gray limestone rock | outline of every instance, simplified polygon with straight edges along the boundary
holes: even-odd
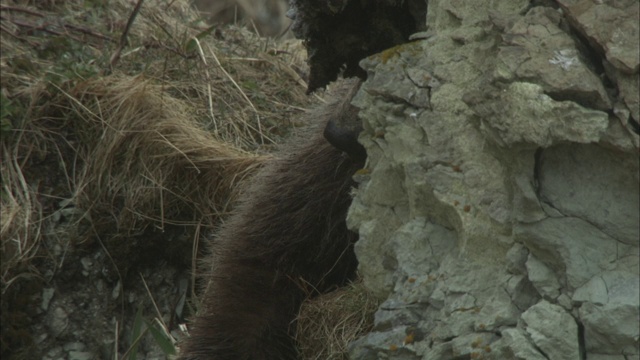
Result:
[[[510,273],[518,275],[522,275],[527,273],[526,264],[528,258],[529,252],[522,244],[516,243],[509,250],[506,255],[507,261],[507,269]]]
[[[580,359],[578,335],[578,328],[574,318],[561,307],[543,300],[531,307],[522,314],[522,319],[525,324],[524,328],[531,338],[534,343],[548,359],[569,360],[575,360]]]
[[[421,358],[415,354],[413,347],[413,338],[410,327],[402,326],[383,332],[372,332],[350,344],[349,349],[349,358],[355,360],[376,360],[381,358],[385,358],[403,360],[416,360]]]
[[[513,82],[494,101],[483,101],[481,105],[475,105],[476,109],[483,107],[482,113],[485,117],[482,121],[482,128],[489,138],[503,146],[508,146],[521,143],[525,144],[546,147],[558,142],[567,141],[582,143],[587,143],[599,140],[605,132],[609,124],[607,114],[601,111],[585,108],[572,101],[554,101],[541,85],[524,82]],[[536,119],[532,124],[531,119]]]
[[[533,224],[522,224],[514,229],[517,240],[525,244],[536,258],[554,271],[562,287],[566,287],[569,291],[573,291],[584,284],[594,275],[609,268],[618,258],[618,242],[608,236],[586,221],[575,217],[563,217],[561,218],[549,218]]]
[[[608,61],[627,73],[637,73],[640,65],[639,45],[638,40],[639,33],[637,24],[640,13],[640,5],[637,1],[631,0],[618,1],[608,0],[595,2],[583,0],[558,0],[569,20],[575,24],[575,28],[583,34],[589,41],[594,46],[600,51],[604,53]]]
[[[414,304],[410,304],[393,299],[389,299],[380,305],[378,310],[374,316],[374,329],[377,331],[387,331],[392,328],[400,326],[404,324],[416,324],[421,320],[419,313],[424,310],[423,307]]]
[[[533,285],[525,275],[517,275],[509,277],[504,286],[504,288],[511,297],[512,303],[521,311],[531,306],[540,300],[540,295]]]
[[[351,344],[351,356],[356,359],[397,358],[443,360],[459,358],[498,359],[580,359],[583,351],[589,360],[638,356],[640,197],[639,137],[628,124],[636,116],[637,66],[629,40],[638,33],[638,24],[629,22],[637,6],[629,1],[560,0],[560,9],[547,6],[550,2],[472,0],[468,1],[429,0],[426,31],[414,41],[360,62],[369,76],[353,103],[361,109],[364,130],[358,139],[368,151],[367,176],[363,176],[348,217],[348,226],[361,234],[356,249],[365,285],[384,301],[376,316],[374,332]],[[413,328],[424,337],[409,344],[400,344],[407,328]],[[620,23],[602,22],[599,11],[605,19],[618,19]]]
[[[593,51],[604,57],[603,64],[608,76],[614,80],[622,100],[627,110],[636,122],[640,121],[640,101],[638,81],[638,76],[640,61],[638,18],[640,14],[640,4],[633,0],[619,1],[607,0],[598,2],[583,0],[560,0],[558,2],[567,16],[567,20],[572,24],[574,29],[584,37]]]
[[[512,26],[508,27],[502,36],[503,41],[500,45],[495,73],[496,78],[503,81],[512,81],[516,79],[528,79],[541,86],[545,93],[555,99],[563,99],[570,100],[583,105],[589,105],[598,110],[605,110],[611,108],[611,103],[604,86],[596,74],[590,68],[589,60],[581,55],[570,35],[561,29],[562,15],[557,11],[547,7],[534,7],[525,16],[517,17]]]
[[[390,240],[396,254],[395,256],[398,262],[398,270],[409,276],[417,276],[430,273],[438,268],[440,260],[437,255],[450,252],[450,250],[456,246],[456,237],[451,231],[441,226],[426,221],[426,219],[418,217],[407,223],[398,229],[393,235]]]
[[[539,192],[542,200],[566,216],[583,219],[595,226],[601,231],[618,241],[636,246],[640,237],[640,192],[637,154],[622,154],[616,151],[609,151],[594,145],[570,144],[572,145],[562,145],[545,150],[540,157],[539,174]]]
[[[639,339],[638,330],[638,320],[639,320],[637,303],[632,304],[626,303],[609,303],[605,305],[597,305],[590,303],[583,304],[579,311],[581,321],[585,327],[585,338],[587,350],[599,353],[612,354],[639,355],[638,344]]]
[[[638,305],[640,301],[640,285],[637,280],[638,273],[622,271],[606,271],[594,277],[582,287],[576,290],[573,297],[574,302],[582,303],[579,312],[580,318],[585,328],[585,335],[587,350],[599,353],[614,354],[635,355],[639,354],[638,347],[639,334],[638,321],[640,317]]]
[[[506,291],[498,290],[485,304],[480,310],[474,321],[474,331],[495,331],[506,326],[514,326],[516,325],[521,312],[512,300],[510,294]]]
[[[617,355],[601,354],[587,353],[586,355],[586,359],[589,360],[628,360],[628,358],[623,355]]]
[[[540,352],[529,340],[524,330],[517,328],[511,328],[501,331],[502,338],[493,344],[491,354],[489,358],[498,360],[503,359],[528,360],[548,360],[549,358],[540,353]]]
[[[555,299],[559,296],[561,287],[556,276],[551,269],[550,269],[543,263],[530,254],[526,263],[528,277],[529,279],[537,290],[539,294],[548,299]]]
[[[467,356],[471,358],[483,358],[492,352],[490,344],[492,344],[496,339],[496,335],[491,333],[472,333],[458,337],[451,341],[451,349],[454,356],[463,358]]]

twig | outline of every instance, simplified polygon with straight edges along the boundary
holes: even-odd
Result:
[[[18,26],[29,28],[29,29],[42,31],[53,35],[60,36],[68,37],[78,42],[83,42],[82,40],[70,35],[54,30],[48,28],[49,24],[35,25],[30,23],[12,19],[7,19],[12,23]],[[1,20],[7,20],[3,16]]]
[[[186,59],[192,59],[197,57],[197,55],[190,55],[186,54],[179,50],[175,50],[181,48],[180,42],[176,39],[171,32],[167,30],[163,24],[157,19],[153,19],[156,26],[165,33],[165,34],[170,40],[176,44],[176,48],[175,49],[160,42],[160,46]]]
[[[63,27],[71,30],[76,31],[99,38],[104,40],[113,41],[111,37],[93,31],[89,29],[74,25],[68,24],[62,24]],[[8,11],[21,12],[42,18],[46,17],[45,15],[36,11],[29,9],[14,6],[0,5],[0,10],[4,11]],[[26,23],[19,23],[14,20],[9,20],[18,25],[26,26]],[[46,31],[49,29],[40,29]]]
[[[11,6],[5,5],[0,5],[0,10],[7,11],[11,11],[22,12],[36,16],[40,17],[44,17],[44,15],[33,10],[28,9],[24,8]]]
[[[5,32],[10,36],[20,41],[26,42],[28,44],[33,47],[41,45],[39,43],[35,43],[28,40],[24,38],[18,36],[5,27],[3,24],[0,24],[0,30]]]
[[[120,58],[121,53],[124,48],[127,44],[127,40],[128,34],[133,23],[139,12],[141,7],[144,0],[138,0],[129,18],[125,28],[120,38],[119,46],[111,57],[110,60],[110,65],[112,69],[116,64]]]
[[[114,41],[114,39],[106,35],[101,34],[93,31],[89,29],[69,24],[63,24],[64,27],[69,29],[83,33],[87,35],[90,35],[101,39],[110,41]]]
[[[176,0],[172,0],[166,5],[165,10],[168,10],[173,4]]]
[[[167,45],[160,43],[158,47],[164,48],[164,49],[169,51],[187,60],[196,58],[197,57],[199,56],[195,55],[196,54],[190,55],[186,54]]]

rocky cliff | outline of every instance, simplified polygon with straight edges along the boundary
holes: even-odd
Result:
[[[365,284],[383,300],[372,332],[351,344],[352,359],[582,359],[619,360],[637,358],[639,351],[639,219],[638,2],[573,0],[545,1],[428,1],[427,31],[413,36],[415,40],[361,61],[369,76],[355,102],[360,108],[365,130],[360,139],[369,154],[368,170],[357,175],[361,183],[348,217],[349,226],[361,234],[356,250]]]

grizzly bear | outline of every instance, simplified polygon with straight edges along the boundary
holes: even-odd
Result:
[[[357,265],[353,247],[358,235],[347,229],[345,221],[355,183],[352,178],[355,172],[363,167],[366,156],[364,149],[357,141],[359,130],[358,109],[351,105],[351,100],[360,86],[360,80],[345,80],[333,93],[329,102],[312,112],[308,119],[309,126],[297,134],[275,154],[253,178],[240,197],[233,213],[224,224],[211,243],[204,279],[208,283],[198,315],[189,327],[190,335],[181,346],[180,360],[277,360],[298,359],[298,354],[294,338],[296,326],[295,320],[302,302],[308,297],[329,291],[343,285],[355,276]]]

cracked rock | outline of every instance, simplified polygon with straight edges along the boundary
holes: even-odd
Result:
[[[592,276],[604,270],[617,259],[617,243],[587,222],[578,218],[568,218],[549,218],[534,224],[522,224],[515,229],[517,238],[525,244],[534,256],[555,272],[559,279],[561,285],[572,291],[586,283]]]
[[[630,1],[561,0],[561,9],[553,1],[428,1],[427,36],[360,62],[368,76],[354,102],[359,108],[364,130],[358,140],[367,148],[369,177],[360,184],[348,217],[349,227],[360,234],[356,249],[365,285],[383,300],[386,307],[378,313],[376,333],[390,333],[392,329],[415,326],[426,338],[392,353],[385,334],[354,342],[351,354],[367,354],[359,358],[488,359],[577,359],[633,357],[638,353],[639,232],[640,226],[638,136],[629,125],[634,113],[632,98],[637,85],[637,73],[631,74],[612,64],[613,58],[632,64],[619,53],[600,51],[578,27],[581,11],[604,6],[627,10]],[[591,17],[587,28],[599,34],[631,25],[593,22]],[[624,38],[638,33],[636,28],[611,43],[625,44]]]
[[[501,331],[502,338],[495,343],[492,347],[493,351],[491,357],[493,359],[537,360],[547,360],[549,359],[538,351],[533,344],[529,342],[523,330],[518,328],[511,328]]]
[[[553,271],[550,269],[543,263],[530,254],[526,263],[527,271],[529,279],[537,290],[539,294],[548,299],[555,299],[559,296],[561,287]]]
[[[542,154],[540,169],[540,194],[543,200],[564,215],[584,219],[598,228],[593,231],[599,231],[612,237],[609,241],[613,243],[617,240],[624,243],[637,246],[640,235],[640,199],[639,176],[637,171],[630,171],[638,166],[638,155],[622,154],[591,145],[571,144],[573,145],[562,145],[545,150]]]
[[[591,70],[587,59],[583,57],[575,47],[575,42],[567,33],[560,28],[561,16],[558,12],[550,8],[542,7],[534,7],[526,15],[515,22],[513,26],[506,30],[503,39],[498,56],[499,64],[496,69],[496,75],[498,79],[510,81],[517,78],[524,79],[531,79],[543,88],[545,93],[557,100],[571,100],[583,105],[588,105],[599,110],[608,110],[611,106],[611,102],[602,83],[596,74]]]
[[[504,146],[509,146],[517,144],[524,144],[548,147],[556,143],[566,141],[582,143],[588,143],[596,141],[605,133],[609,123],[607,114],[601,111],[585,108],[571,101],[556,101],[546,94],[540,85],[523,82],[514,82],[498,95],[497,99],[492,101],[477,100],[466,98],[483,119],[482,125],[489,138]]]
[[[587,350],[597,353],[630,355],[639,353],[638,348],[639,333],[638,322],[640,316],[638,306],[640,302],[640,286],[637,280],[637,273],[621,271],[607,271],[593,278],[586,284],[574,293],[573,301],[585,301],[579,309],[580,319],[584,325]]]
[[[591,44],[604,53],[608,61],[618,68],[628,73],[638,72],[640,62],[639,53],[640,46],[638,42],[639,33],[637,24],[640,13],[640,4],[634,0],[615,1],[611,0],[598,1],[576,0],[558,0],[569,19],[583,36],[587,38]]]
[[[549,359],[568,360],[579,359],[578,327],[573,317],[560,306],[552,304],[545,300],[531,307],[521,315],[525,325],[525,329],[535,344]]]

